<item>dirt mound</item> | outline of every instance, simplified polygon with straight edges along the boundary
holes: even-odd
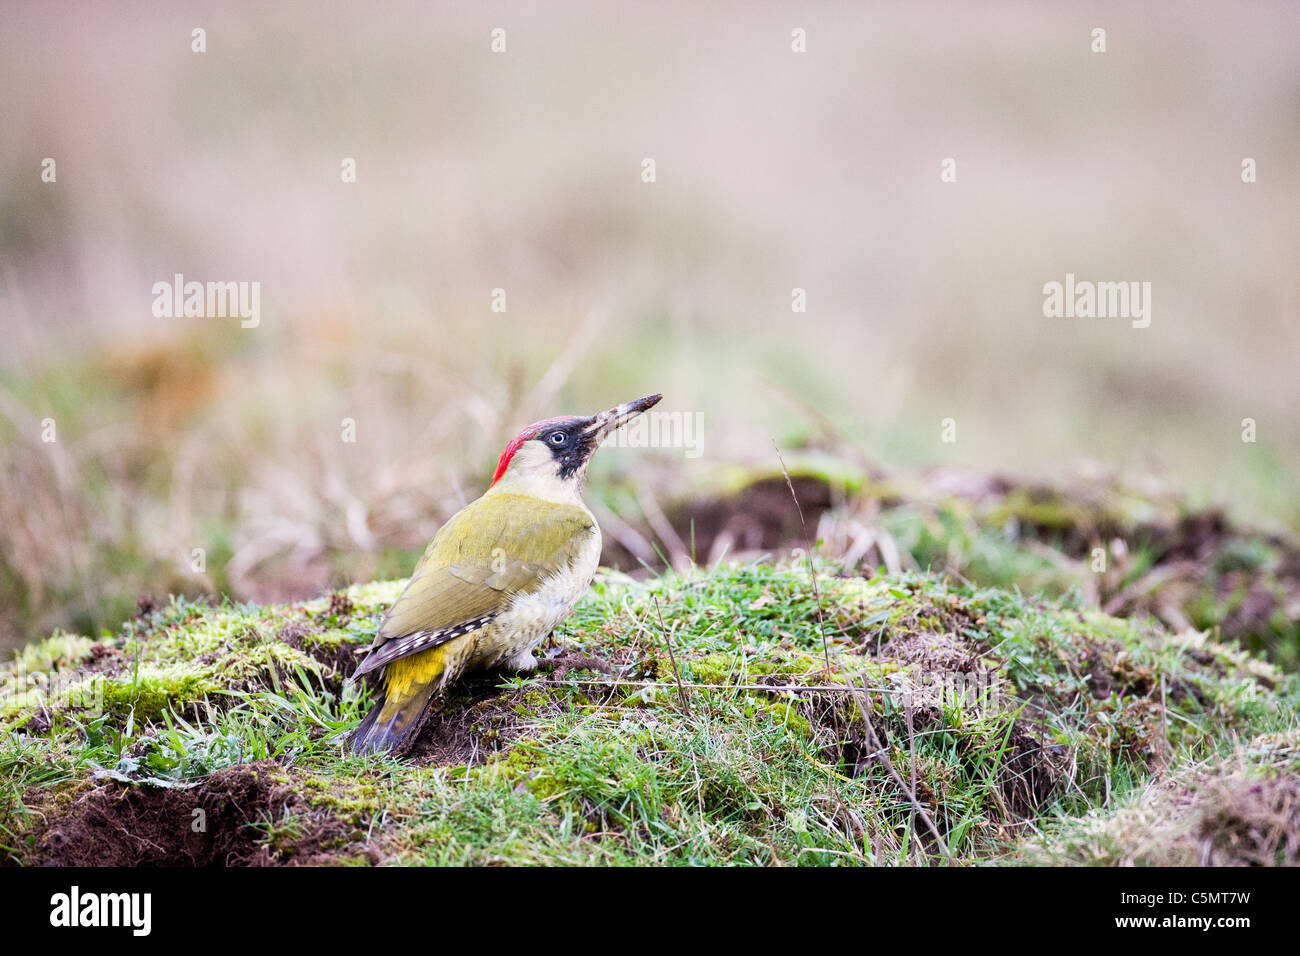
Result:
[[[277,636],[279,640],[292,649],[301,651],[324,668],[322,676],[326,686],[336,693],[341,692],[345,681],[351,676],[363,658],[364,645],[342,642],[331,644],[310,640],[316,632],[311,625],[295,620],[280,629]]]
[[[802,546],[805,534],[784,476],[759,478],[733,494],[694,501],[672,507],[667,516],[681,543],[694,550],[694,559],[701,564],[712,564],[721,559],[748,553]],[[830,484],[818,476],[796,476],[791,479],[808,527],[815,528],[821,515],[835,504],[835,493]],[[602,562],[608,566],[632,569],[641,566],[638,558],[611,536],[606,541]],[[657,536],[648,526],[643,531],[651,541]]]
[[[1200,847],[1199,864],[1210,866],[1300,866],[1300,777],[1286,776],[1240,784],[1214,795],[1203,812],[1197,832]]]
[[[1074,864],[1113,866],[1289,866],[1300,866],[1300,737],[1294,731],[1261,735],[1238,745],[1234,750],[1179,769],[1159,781],[1155,781],[1108,812],[1097,811],[1045,831],[1038,840],[1024,847],[1018,862],[1055,865]]]
[[[509,748],[512,741],[523,735],[527,709],[522,691],[501,692],[497,687],[501,677],[495,675],[489,678],[472,679],[431,703],[414,740],[403,754],[418,765],[448,766],[461,764],[471,766],[484,763],[494,755]]]
[[[874,477],[854,493],[816,474],[791,477],[805,521],[801,523],[784,476],[762,476],[726,495],[664,506],[665,519],[699,564],[807,547],[810,538],[821,540],[820,553],[874,571],[876,566],[931,569],[999,588],[1021,583],[1015,559],[1049,560],[1054,576],[1039,584],[1053,597],[1078,588],[1093,605],[1115,616],[1154,615],[1173,630],[1220,628],[1223,635],[1290,668],[1300,667],[1300,543],[1286,535],[1240,528],[1218,507],[1189,510],[1180,497],[1161,490],[1137,491],[1111,479],[1081,479],[1059,485],[1018,481],[1002,476],[973,478],[939,470],[909,486]],[[612,566],[637,567],[639,562],[611,537],[603,560]],[[634,530],[672,552],[676,546],[648,526]],[[886,529],[925,528],[910,545]],[[1107,554],[1104,572],[1094,567],[1099,548]]]
[[[212,774],[196,786],[182,789],[100,782],[72,794],[42,794],[32,791],[33,845],[22,856],[25,865],[82,866],[277,866],[337,862],[340,857],[364,855],[365,830],[307,802],[289,774],[273,760],[231,767]]]
[[[468,766],[481,764],[496,754],[509,749],[512,743],[528,733],[530,723],[572,705],[550,687],[500,691],[501,673],[469,677],[432,702],[406,755],[416,764],[445,766],[462,764]],[[541,662],[540,671],[559,681],[572,669],[596,670],[609,675],[613,671],[606,661],[570,651]]]

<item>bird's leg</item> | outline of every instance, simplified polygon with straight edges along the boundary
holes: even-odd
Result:
[[[507,666],[512,669],[518,671],[525,672],[534,670],[537,666],[538,662],[531,648],[523,651],[511,658],[507,662]]]
[[[548,660],[553,659],[559,656],[564,652],[564,648],[561,642],[556,639],[556,633],[553,629],[542,642],[542,646],[546,648],[544,656]]]

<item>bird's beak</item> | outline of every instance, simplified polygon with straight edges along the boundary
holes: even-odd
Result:
[[[594,438],[593,447],[598,444],[611,432],[620,426],[658,403],[662,398],[662,394],[655,394],[631,402],[625,403],[593,416],[584,432]]]

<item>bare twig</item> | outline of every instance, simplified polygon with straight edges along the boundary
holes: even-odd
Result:
[[[915,795],[917,786],[916,757],[916,740],[913,709],[913,695],[909,693],[906,697],[904,705],[905,721],[908,733],[909,747],[910,793]],[[912,817],[908,824],[914,832],[916,815],[915,806],[915,799],[913,805]]]
[[[566,348],[560,352],[535,386],[518,405],[526,411],[550,407],[563,386],[582,362],[592,344],[598,340],[600,331],[609,318],[608,310],[594,306],[587,313],[579,327],[571,337]]]
[[[1166,681],[1165,676],[1162,672],[1160,680],[1161,704],[1161,720],[1163,747],[1162,760],[1167,766],[1170,760],[1170,747],[1168,733],[1168,716],[1166,694]]]
[[[853,697],[864,719],[869,737],[869,744],[873,750],[881,752],[881,759],[887,771],[897,786],[908,798],[915,814],[920,817],[932,834],[947,859],[951,862],[952,858],[951,852],[928,811],[922,807],[916,797],[914,789],[909,789],[893,765],[875,730],[869,712],[870,704],[865,683],[863,688],[854,688]]]
[[[693,556],[664,513],[653,493],[644,482],[637,482],[634,492],[638,504],[651,528],[669,551],[669,564],[679,571],[691,566]]]
[[[778,692],[851,693],[864,689],[856,685],[819,685],[732,683],[698,683],[681,681],[680,688],[687,690],[733,690]],[[563,679],[537,679],[537,683],[558,685],[577,684],[609,687],[650,688],[661,687],[661,681],[647,681],[604,680],[567,677]],[[867,690],[879,693],[889,693],[896,688],[867,686]],[[946,730],[935,730],[936,734],[949,732]]]
[[[663,640],[666,645],[677,686],[680,703],[689,717],[691,710],[685,691],[672,646],[670,635],[665,627],[657,595],[653,595],[653,601],[663,636]]]
[[[637,530],[612,511],[604,507],[598,502],[592,502],[592,509],[598,519],[599,526],[608,533],[638,561],[647,567],[651,566],[657,558],[653,545]]]
[[[807,527],[801,507],[794,489],[791,477],[778,446],[773,438],[773,446],[776,453],[800,520],[805,542],[805,552],[818,609],[818,624],[823,646],[825,671],[828,677],[830,673],[829,651],[824,622],[824,614],[817,576],[812,556],[813,542],[809,541]]]

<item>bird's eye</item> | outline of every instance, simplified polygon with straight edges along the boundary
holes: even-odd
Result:
[[[565,444],[567,440],[567,435],[562,432],[556,432],[551,435],[550,438],[551,443],[557,446],[561,446]]]

